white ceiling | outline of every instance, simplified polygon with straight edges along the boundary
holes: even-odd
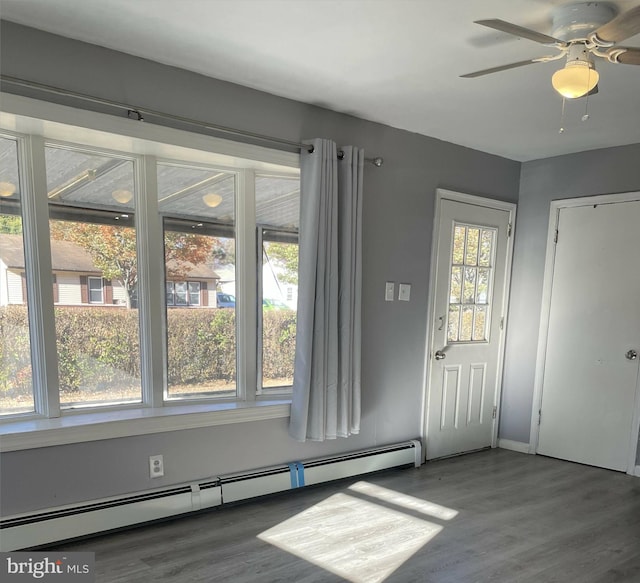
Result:
[[[552,49],[473,24],[477,19],[498,18],[550,34],[552,8],[572,0],[99,0],[0,0],[0,17],[9,20],[276,94],[518,160],[528,160],[586,150],[640,142],[640,67],[611,64],[598,59],[600,94],[589,98],[589,121],[581,122],[586,100],[568,102],[563,134],[559,134],[562,100],[551,88],[550,77],[563,61],[541,63],[474,79],[459,79],[460,74],[554,53]],[[639,5],[638,0],[610,1],[622,11]],[[640,34],[621,44],[640,47]]]

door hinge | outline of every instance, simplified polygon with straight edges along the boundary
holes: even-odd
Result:
[[[512,223],[508,223],[507,232],[507,236],[508,238],[511,237],[512,233]]]
[[[555,230],[554,243],[557,243],[558,241],[559,236],[559,232],[558,229]]]
[[[541,423],[541,409],[539,409],[538,424],[539,426]]]
[[[503,315],[500,320],[500,326],[499,324],[500,330],[504,330],[504,321],[505,319]]]
[[[497,411],[497,406],[494,406],[493,409],[492,415],[492,419],[496,419]]]

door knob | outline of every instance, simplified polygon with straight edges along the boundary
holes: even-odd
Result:
[[[436,360],[441,360],[446,358],[446,354],[441,350],[439,350],[435,352],[434,356]]]
[[[638,353],[636,350],[630,349],[625,355],[625,357],[629,360],[636,360],[638,357]]]

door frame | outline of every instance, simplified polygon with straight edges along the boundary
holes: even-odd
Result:
[[[491,444],[492,449],[497,446],[497,437],[500,415],[500,406],[505,349],[505,340],[508,327],[509,296],[513,255],[516,213],[517,205],[514,203],[438,188],[436,190],[433,229],[430,264],[425,354],[425,361],[423,377],[421,438],[422,444],[422,462],[426,463],[426,447],[429,433],[428,420],[429,397],[431,389],[432,355],[432,349],[434,342],[436,279],[440,222],[442,201],[445,200],[502,211],[509,212],[510,235],[508,239],[505,270],[502,317],[504,317],[504,325],[499,341],[494,402],[496,409],[496,415],[493,421]]]
[[[619,193],[555,200],[551,200],[544,273],[542,301],[535,371],[529,446],[529,453],[537,453],[539,441],[539,417],[542,405],[543,385],[550,320],[551,300],[556,251],[555,238],[561,209],[582,206],[640,201],[640,192]],[[627,465],[627,474],[640,476],[640,466],[636,466],[636,460],[640,427],[640,373],[636,385],[635,405],[631,431],[629,453]]]

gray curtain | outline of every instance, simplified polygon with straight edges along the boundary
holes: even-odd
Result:
[[[316,139],[312,141],[314,152],[301,152],[301,201],[299,247],[299,277],[296,352],[291,415],[289,433],[294,439],[320,441],[359,433],[361,410],[361,305],[362,203],[364,151],[351,146],[341,148],[344,157],[338,160],[336,144],[328,140]]]

